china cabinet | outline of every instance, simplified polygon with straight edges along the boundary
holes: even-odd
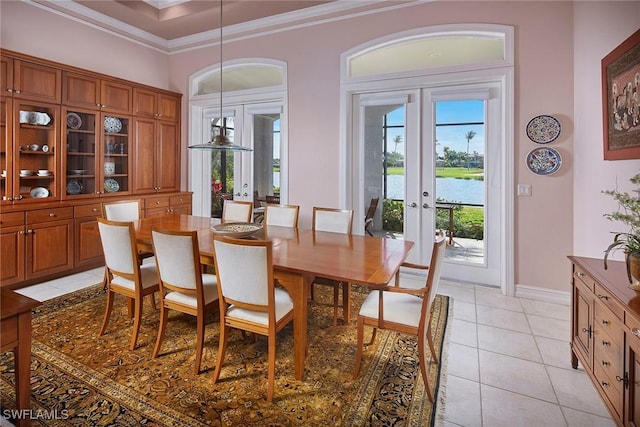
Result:
[[[192,194],[180,191],[180,94],[57,63],[2,49],[0,53],[0,209],[0,287],[17,288],[97,267],[104,263],[96,218],[102,214],[102,202],[135,198],[143,203],[145,216],[184,213],[191,213]]]
[[[578,257],[569,257],[573,265],[572,286],[572,367],[577,368],[580,362],[591,379],[617,425],[640,426],[640,296],[628,288],[628,281],[625,264],[621,262],[609,262],[609,268],[605,271],[602,259]]]

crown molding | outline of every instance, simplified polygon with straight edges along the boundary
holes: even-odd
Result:
[[[429,2],[436,0],[405,0],[399,1],[377,0],[338,0],[332,2],[295,11],[264,18],[223,28],[223,38],[225,43],[235,40],[241,40],[318,24],[346,19],[367,14],[379,13]],[[174,54],[219,44],[221,31],[217,29],[170,40],[162,38],[83,6],[71,0],[21,0],[26,3],[100,30],[123,38],[146,47],[169,54]]]

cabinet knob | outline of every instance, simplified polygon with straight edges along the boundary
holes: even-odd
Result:
[[[631,331],[633,335],[638,336],[636,337],[640,337],[640,329],[638,328],[633,328]]]
[[[154,203],[159,204],[160,204],[160,201],[157,201]]]
[[[608,387],[609,385],[609,383],[605,381],[601,381],[601,385],[604,387]]]
[[[605,325],[605,326],[610,324],[611,323],[607,320],[602,320],[602,324]]]
[[[54,217],[57,215],[54,213],[50,213],[49,215],[50,217]]]
[[[20,94],[21,92],[21,90],[15,90],[15,93]]]
[[[35,231],[31,229],[28,229],[26,232],[26,234],[35,234]]]
[[[608,300],[609,298],[609,296],[605,295],[598,295],[598,298],[602,300]]]
[[[585,274],[582,272],[577,272],[577,276],[581,278],[585,277]]]
[[[610,342],[603,340],[602,343],[603,346],[610,346]]]
[[[13,91],[13,89],[9,88],[7,88],[7,92],[12,93]]]
[[[97,208],[93,208],[92,210],[93,212],[97,212],[99,210]]]
[[[606,361],[602,361],[602,365],[605,366],[610,366],[610,363]]]
[[[21,195],[17,196],[13,199],[16,200],[20,200],[24,197]]]

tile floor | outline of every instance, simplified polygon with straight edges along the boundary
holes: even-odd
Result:
[[[440,418],[437,425],[444,427],[463,426],[504,427],[523,426],[616,426],[585,372],[581,368],[575,371],[571,366],[569,341],[570,333],[570,306],[503,296],[498,289],[442,281],[439,292],[452,298],[453,313],[449,328],[449,340],[446,365],[441,383],[446,397],[445,403],[438,408]],[[41,301],[62,295],[101,282],[104,269],[99,268],[71,276],[20,289],[20,293]]]

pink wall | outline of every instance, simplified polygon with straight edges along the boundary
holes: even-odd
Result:
[[[625,182],[639,167],[639,161],[603,162],[601,146],[599,60],[633,31],[640,13],[640,2],[432,2],[388,12],[357,17],[225,44],[225,60],[247,57],[266,57],[287,61],[289,78],[290,201],[301,205],[302,225],[308,225],[312,205],[338,205],[338,172],[336,160],[339,147],[339,61],[341,53],[368,40],[408,29],[448,23],[480,22],[514,25],[516,38],[515,95],[515,182],[532,185],[532,197],[516,197],[516,283],[569,292],[569,266],[565,256],[572,253],[599,256],[609,240],[610,224],[602,219],[602,214],[616,208],[608,205],[599,191]],[[24,3],[3,1],[0,5],[2,47],[168,89],[183,92],[183,146],[187,146],[188,80],[190,75],[219,61],[217,46],[168,56],[60,17]],[[540,177],[529,172],[524,163],[527,152],[537,146],[526,138],[525,125],[537,114],[553,114],[562,122],[562,135],[552,145],[563,155],[563,168],[551,177]],[[186,153],[183,157],[183,189],[187,181]]]

